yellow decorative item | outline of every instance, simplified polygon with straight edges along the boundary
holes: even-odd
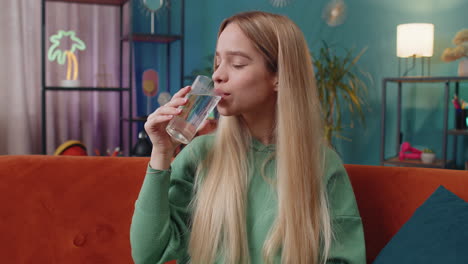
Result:
[[[60,145],[56,150],[54,154],[56,156],[60,155],[79,156],[87,156],[86,148],[80,141],[76,140],[69,140]]]
[[[154,82],[150,80],[146,80],[145,82],[144,80],[143,87],[145,94],[150,94],[155,90],[155,86]]]
[[[69,51],[66,51],[67,57],[69,63],[67,65],[67,80],[77,80],[78,72],[78,63],[75,55]],[[74,69],[73,74],[73,79],[71,79],[71,76],[72,68]],[[71,60],[72,64],[70,62]]]
[[[148,115],[152,112],[151,101],[151,97],[155,96],[157,93],[159,89],[159,77],[158,73],[154,70],[152,69],[148,69],[143,72],[142,79],[142,84],[143,92],[147,97],[147,115]]]

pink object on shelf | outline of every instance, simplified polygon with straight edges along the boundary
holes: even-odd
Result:
[[[411,146],[409,142],[403,142],[400,148],[399,159],[399,160],[410,159],[420,159],[422,151]]]
[[[157,94],[159,86],[159,77],[158,73],[154,70],[152,69],[148,69],[150,70],[145,70],[143,73],[142,79],[143,91],[146,96],[151,97],[155,96]]]

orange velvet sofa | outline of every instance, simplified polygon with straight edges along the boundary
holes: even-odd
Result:
[[[121,263],[132,263],[129,239],[129,231],[133,209],[145,172],[148,158],[44,156],[30,156],[0,156],[0,198],[2,202],[0,213],[0,248],[2,263],[92,264]],[[464,199],[468,201],[468,171],[355,165],[346,165],[356,196],[364,226],[368,264],[372,261],[391,238],[438,186],[442,185]]]

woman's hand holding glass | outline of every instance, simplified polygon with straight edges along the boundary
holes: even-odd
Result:
[[[185,105],[187,101],[185,97],[191,90],[191,86],[186,86],[179,91],[172,97],[171,101],[155,110],[152,114],[149,115],[144,127],[152,143],[153,147],[150,164],[150,166],[154,169],[164,170],[169,168],[173,156],[176,149],[181,143],[172,139],[170,135],[166,131],[166,127],[170,120],[181,113],[183,111],[178,107]]]

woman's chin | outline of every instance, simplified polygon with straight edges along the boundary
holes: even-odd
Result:
[[[232,112],[225,108],[221,107],[219,107],[219,104],[217,108],[218,113],[222,116],[230,116],[235,115]]]

